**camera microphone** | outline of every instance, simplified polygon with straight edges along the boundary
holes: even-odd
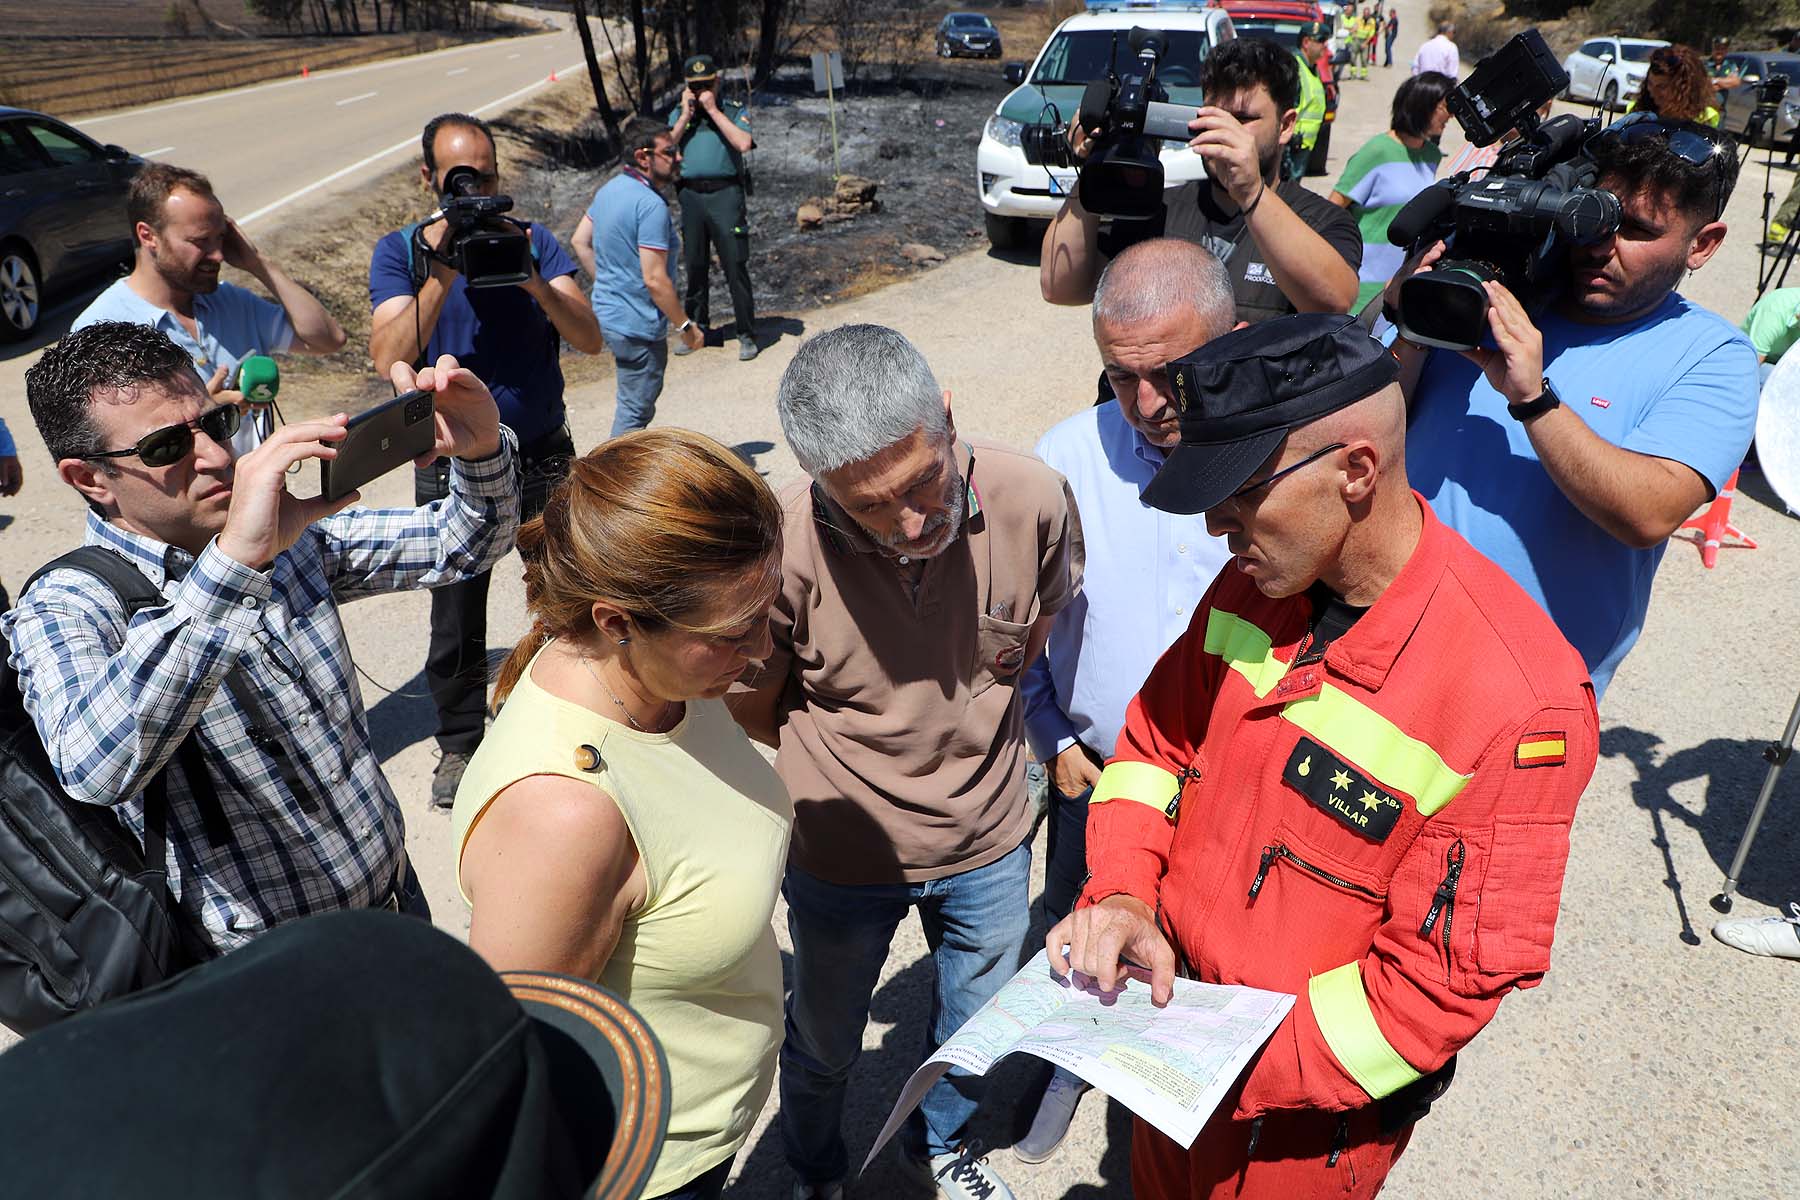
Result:
[[[1160,57],[1165,47],[1163,31],[1139,26],[1133,26],[1128,35],[1128,46],[1134,54],[1142,55],[1147,50],[1155,56]]]
[[[275,401],[279,388],[279,368],[274,359],[265,355],[252,355],[241,362],[238,374],[238,389],[249,404],[268,405]]]
[[[1441,215],[1455,203],[1458,191],[1458,177],[1453,177],[1433,184],[1418,193],[1400,209],[1389,224],[1388,237],[1391,244],[1408,248],[1437,222]]]

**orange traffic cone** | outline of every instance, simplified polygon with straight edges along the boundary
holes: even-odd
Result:
[[[310,73],[309,68],[306,64],[303,64],[301,74],[302,79],[308,78]]]
[[[1700,550],[1704,567],[1714,569],[1721,547],[1756,549],[1757,543],[1729,522],[1730,509],[1738,478],[1738,471],[1734,472],[1703,514],[1684,523],[1677,532],[1678,537],[1682,531],[1694,530],[1693,541]]]
[[[557,76],[555,71],[553,69],[548,78],[548,82],[553,84],[557,82]]]

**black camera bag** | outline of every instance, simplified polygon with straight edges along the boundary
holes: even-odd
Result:
[[[75,1013],[160,982],[212,953],[171,896],[166,873],[167,774],[178,762],[211,829],[222,828],[224,819],[194,731],[182,742],[173,759],[144,788],[145,834],[142,846],[110,807],[75,800],[62,789],[37,731],[25,709],[16,673],[0,658],[0,1024],[25,1034]],[[107,583],[125,609],[127,619],[164,601],[150,581],[122,556],[98,546],[84,546],[52,561],[33,575],[25,590],[51,569],[80,569]]]

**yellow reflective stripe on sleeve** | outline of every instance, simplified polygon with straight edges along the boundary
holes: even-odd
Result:
[[[1354,961],[1310,979],[1309,997],[1315,1018],[1326,1043],[1343,1068],[1372,1099],[1379,1100],[1418,1080],[1422,1074],[1405,1061],[1384,1037],[1373,1016],[1360,973],[1360,964]]]
[[[1473,777],[1451,770],[1432,747],[1403,733],[1396,725],[1342,690],[1326,683],[1317,694],[1293,701],[1283,706],[1282,716],[1351,761],[1355,767],[1390,788],[1412,796],[1421,815],[1430,817],[1454,799]]]
[[[1159,767],[1142,762],[1118,761],[1106,765],[1090,797],[1089,804],[1099,804],[1118,799],[1135,801],[1167,814],[1168,808],[1179,792],[1180,784],[1177,776]]]
[[[1245,677],[1259,699],[1266,697],[1287,671],[1287,667],[1272,654],[1272,639],[1265,631],[1235,614],[1215,608],[1209,611],[1203,646],[1206,653],[1220,656],[1229,667]]]

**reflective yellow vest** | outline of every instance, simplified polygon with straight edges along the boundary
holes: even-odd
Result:
[[[1300,81],[1300,96],[1297,108],[1297,119],[1295,139],[1304,150],[1310,151],[1316,142],[1325,117],[1326,107],[1326,97],[1323,84],[1302,55],[1296,51],[1294,56],[1299,67]]]

